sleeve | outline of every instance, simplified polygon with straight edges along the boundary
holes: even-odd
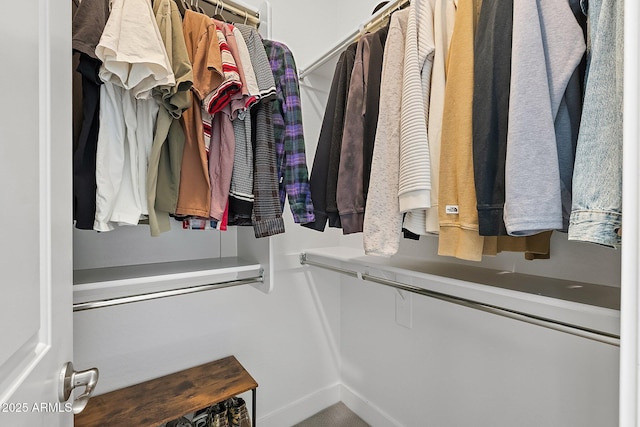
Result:
[[[99,42],[109,16],[109,0],[85,0],[80,3],[74,15],[72,25],[72,46],[73,50],[80,52],[94,59],[98,59],[95,50]]]
[[[282,107],[285,124],[284,144],[285,154],[284,176],[282,184],[288,197],[291,210],[296,223],[305,223],[314,221],[314,212],[309,185],[302,120],[300,93],[295,61],[291,52],[287,50],[284,55],[285,65],[285,72],[282,78],[282,94],[283,98]]]
[[[427,67],[426,74],[430,76],[433,48],[433,31],[425,31],[424,27],[429,27],[428,21],[433,22],[433,9],[425,2],[412,2],[409,8],[409,15],[405,51],[405,64],[402,81],[401,128],[399,195],[400,210],[404,212],[415,210],[422,210],[431,207],[431,180],[430,169],[431,165],[427,131],[427,116],[430,85],[428,80],[423,86],[423,67]],[[424,234],[426,221],[424,220],[419,234]]]
[[[362,231],[364,216],[365,204],[363,184],[364,180],[363,160],[364,150],[363,142],[364,134],[364,113],[367,84],[370,43],[372,34],[364,36],[360,39],[356,53],[356,59],[350,80],[345,117],[338,175],[338,180],[336,192],[338,209],[344,234],[358,233]]]
[[[404,64],[404,36],[394,24],[401,11],[394,14],[387,42],[385,47],[381,82],[380,115],[373,153],[370,184],[366,206],[366,210],[370,213],[364,217],[363,242],[366,255],[372,255],[391,256],[398,252],[402,225],[402,215],[399,210],[398,189],[399,165],[400,110],[402,82],[397,76],[402,75]]]
[[[344,63],[341,69],[337,87],[337,94],[336,103],[333,113],[333,126],[330,137],[331,140],[329,152],[329,158],[326,187],[326,210],[330,227],[341,228],[340,218],[338,213],[337,202],[337,185],[339,169],[346,106],[348,99],[348,93],[350,80],[355,61],[355,55],[357,47],[357,42],[354,42],[345,50]]]
[[[313,165],[309,182],[311,195],[313,202],[315,220],[302,225],[318,231],[324,231],[328,217],[327,210],[327,183],[332,131],[335,124],[334,117],[334,113],[337,101],[339,81],[344,62],[345,52],[343,52],[340,57],[336,66],[321,127],[320,134],[314,158]]]
[[[252,124],[252,132],[255,132],[254,143],[254,195],[253,224],[255,237],[260,238],[283,233],[285,229],[278,197],[277,168],[275,144],[272,121],[272,100],[263,100],[251,112],[253,120],[257,122]]]
[[[174,2],[171,2],[172,44],[172,66],[176,81],[175,89],[169,105],[167,109],[173,118],[177,119],[181,117],[183,111],[192,105],[191,94],[190,89],[193,84],[193,74],[191,62],[189,60],[179,12],[177,7]]]

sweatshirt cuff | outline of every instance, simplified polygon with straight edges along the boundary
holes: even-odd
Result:
[[[363,232],[364,216],[364,212],[359,213],[359,212],[341,215],[340,216],[341,223],[344,235],[348,234]]]
[[[254,221],[253,225],[256,238],[266,237],[278,234],[284,233],[285,230],[284,225],[284,221],[282,217],[276,217],[278,218],[265,219],[267,220]]]
[[[328,219],[328,215],[326,213],[318,211],[314,211],[314,221],[300,224],[304,227],[318,231],[323,232],[325,229],[326,224]]]
[[[315,217],[313,205],[305,203],[291,203],[290,207],[295,223],[303,224],[315,221]]]
[[[407,212],[411,210],[427,209],[431,207],[431,191],[428,189],[423,189],[419,190],[408,191],[398,195],[400,196],[398,198],[400,212]]]

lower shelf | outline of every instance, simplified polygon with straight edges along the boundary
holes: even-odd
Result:
[[[104,426],[109,425],[117,426],[156,427],[181,416],[204,408],[250,390],[254,390],[253,419],[255,424],[255,392],[258,384],[233,355],[222,359],[108,393],[91,398],[85,410],[74,417],[74,427]]]
[[[113,267],[79,270],[74,271],[74,310],[87,306],[91,303],[179,290],[206,285],[213,285],[225,282],[240,281],[245,281],[257,283],[258,288],[264,271],[259,263],[246,261],[236,257],[226,258],[206,259]]]
[[[305,258],[311,265],[337,267],[348,270],[352,276],[379,283],[393,281],[423,290],[509,311],[526,314],[533,317],[576,326],[615,337],[620,335],[620,289],[608,286],[543,277],[442,262],[430,262],[415,258],[399,256],[384,258],[365,255],[363,251],[350,248],[324,248],[305,251]],[[379,280],[370,280],[371,276]]]

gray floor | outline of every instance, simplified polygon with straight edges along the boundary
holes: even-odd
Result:
[[[371,427],[354,413],[343,403],[339,402],[321,411],[298,424],[292,427]]]

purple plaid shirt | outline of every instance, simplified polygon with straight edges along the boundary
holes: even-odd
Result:
[[[274,134],[276,143],[280,204],[283,210],[286,196],[288,198],[295,223],[312,223],[315,219],[309,184],[303,130],[300,95],[296,65],[290,49],[284,44],[268,40],[263,41],[275,80],[277,95],[274,103],[273,116]]]

